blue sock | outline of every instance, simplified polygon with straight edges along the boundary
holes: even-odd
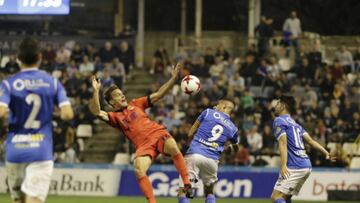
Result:
[[[273,202],[276,203],[286,203],[286,201],[282,198],[278,198],[280,199],[277,199]]]
[[[178,203],[190,203],[189,199],[188,198],[184,196],[180,196],[179,198],[178,196]]]
[[[205,203],[216,203],[216,199],[214,195],[213,194],[209,194],[206,198],[206,199]]]
[[[286,203],[292,203],[292,201],[290,197],[287,201],[286,199]]]

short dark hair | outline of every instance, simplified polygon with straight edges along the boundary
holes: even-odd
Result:
[[[105,101],[110,104],[111,103],[109,103],[112,98],[111,94],[114,90],[119,89],[119,87],[115,85],[110,86],[106,91],[105,90],[104,97]]]
[[[40,48],[38,42],[34,39],[30,37],[27,37],[23,39],[19,46],[18,52],[17,56],[19,60],[23,63],[27,65],[32,65],[38,62],[39,60]]]
[[[295,104],[296,102],[293,96],[291,95],[284,94],[280,96],[280,102],[284,104],[285,105],[287,110],[288,110],[290,114],[295,114],[296,112]]]

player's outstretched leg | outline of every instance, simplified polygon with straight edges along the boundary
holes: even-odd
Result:
[[[188,198],[192,198],[194,197],[193,192],[191,188],[191,184],[190,182],[188,173],[186,165],[184,158],[177,145],[174,139],[172,138],[167,138],[164,145],[164,153],[169,154],[172,158],[174,164],[182,179],[184,183],[184,190]]]
[[[146,173],[149,168],[150,168],[152,161],[150,157],[148,156],[141,156],[134,159],[134,168],[136,177],[141,190],[148,201],[150,203],[156,203],[156,201],[153,191],[152,185]]]
[[[206,186],[208,185],[204,185],[204,190],[206,198],[205,203],[216,203],[216,198],[214,194],[213,195],[213,190],[214,184],[209,184],[211,185]]]

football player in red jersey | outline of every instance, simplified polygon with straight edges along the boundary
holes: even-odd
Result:
[[[171,73],[171,78],[155,92],[147,96],[135,99],[128,103],[122,91],[117,86],[113,86],[107,89],[105,93],[105,100],[116,110],[112,112],[101,111],[99,100],[99,93],[101,85],[94,75],[92,79],[93,93],[93,97],[90,103],[90,109],[93,114],[110,125],[121,130],[124,134],[133,144],[136,149],[136,156],[134,162],[134,169],[137,180],[141,189],[149,203],[156,203],[153,191],[152,185],[146,174],[153,161],[159,153],[170,155],[178,172],[184,181],[185,185],[184,191],[191,199],[193,196],[185,162],[182,154],[177,146],[176,142],[163,125],[160,125],[149,118],[145,112],[145,109],[151,106],[158,101],[172,88],[176,81],[181,68],[181,64],[177,64]]]

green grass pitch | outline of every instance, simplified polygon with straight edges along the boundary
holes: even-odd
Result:
[[[61,196],[49,196],[46,203],[148,203],[145,199],[141,197],[81,197]],[[270,199],[217,199],[217,203],[271,203]],[[157,198],[157,203],[177,203],[177,198]],[[4,194],[0,194],[0,203],[11,203],[10,197]],[[205,202],[203,198],[199,198],[191,201],[191,203],[203,203]],[[326,203],[350,203],[343,201],[329,201]],[[306,201],[293,201],[293,203],[311,203]],[[317,203],[317,202],[311,201],[313,203]],[[318,202],[319,203],[325,203],[323,202]]]

